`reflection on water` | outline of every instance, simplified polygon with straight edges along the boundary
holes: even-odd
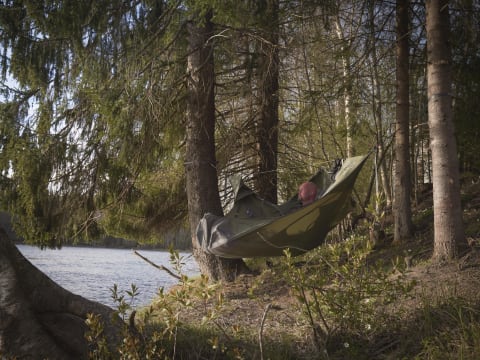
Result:
[[[115,306],[111,297],[111,289],[115,283],[121,291],[131,290],[131,284],[135,284],[139,290],[139,295],[136,299],[134,305],[138,306],[147,305],[154,297],[160,287],[168,288],[177,283],[177,280],[165,272],[155,268],[134,254],[132,250],[76,247],[65,247],[60,250],[40,250],[39,248],[26,245],[17,245],[22,254],[43,272],[60,285],[74,293],[110,306]],[[170,262],[170,253],[161,251],[138,251],[143,255],[155,263],[172,269]],[[198,267],[190,253],[180,253],[184,264],[182,272],[187,275],[195,275],[199,273]]]

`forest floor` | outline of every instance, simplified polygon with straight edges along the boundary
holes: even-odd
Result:
[[[219,306],[218,297],[202,298],[195,306],[183,309],[180,314],[180,320],[193,327],[205,324],[205,314],[213,314],[215,326],[227,344],[240,333],[254,349],[237,356],[223,348],[223,356],[216,354],[216,358],[269,358],[340,359],[359,358],[371,359],[424,358],[433,359],[456,358],[458,349],[467,346],[469,354],[458,358],[476,358],[480,353],[480,315],[474,332],[471,325],[464,325],[480,313],[480,181],[469,179],[463,185],[462,198],[467,236],[469,246],[462,249],[458,261],[437,265],[431,261],[433,246],[433,219],[431,191],[426,191],[423,199],[414,211],[416,234],[411,241],[395,246],[389,244],[388,217],[386,243],[370,252],[367,258],[367,263],[374,263],[381,259],[385,265],[400,261],[405,263],[403,281],[408,282],[413,281],[414,286],[408,294],[400,295],[386,307],[388,314],[397,316],[395,321],[368,336],[364,334],[358,335],[363,339],[357,345],[362,350],[349,348],[348,337],[327,338],[320,347],[318,340],[314,341],[314,332],[306,312],[305,301],[299,301],[298,292],[292,289],[292,284],[278,276],[275,266],[265,266],[259,274],[240,276],[235,282],[221,285],[218,290],[224,299]],[[459,338],[455,335],[444,335],[459,332],[466,333],[466,326],[471,333]],[[463,319],[461,312],[470,308],[469,319]],[[194,358],[204,358],[199,352]],[[269,347],[269,351],[262,349],[262,345]]]

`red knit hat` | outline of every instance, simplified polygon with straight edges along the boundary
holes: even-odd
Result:
[[[312,182],[305,182],[300,185],[298,193],[298,197],[304,206],[309,204],[316,200],[315,199],[317,194],[317,186]]]

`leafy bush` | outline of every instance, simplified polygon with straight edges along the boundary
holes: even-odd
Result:
[[[285,277],[298,300],[310,325],[315,343],[320,353],[327,355],[330,348],[334,348],[338,353],[339,349],[347,356],[357,356],[364,343],[369,341],[386,327],[391,325],[391,321],[384,310],[386,306],[399,296],[408,294],[414,284],[404,281],[402,274],[403,268],[396,263],[388,272],[382,264],[369,264],[367,256],[370,252],[369,243],[365,238],[353,235],[346,242],[322,246],[309,254],[305,264],[298,266],[295,260],[287,251],[281,274]]]
[[[116,301],[118,317],[122,322],[121,340],[113,349],[103,336],[102,319],[93,313],[87,318],[88,331],[85,335],[90,346],[89,357],[93,359],[196,359],[205,358],[230,359],[285,359],[308,358],[343,359],[347,358],[372,359],[394,353],[393,358],[418,359],[475,359],[480,357],[480,310],[456,297],[443,296],[437,304],[426,298],[418,313],[408,319],[391,309],[396,298],[409,296],[413,283],[405,280],[402,260],[391,264],[371,263],[369,243],[366,238],[353,235],[342,244],[327,244],[300,258],[292,258],[287,250],[284,258],[276,259],[268,271],[254,279],[242,295],[262,305],[261,288],[268,279],[267,274],[283,284],[296,299],[298,308],[302,310],[303,319],[297,323],[304,338],[311,338],[315,349],[296,347],[295,341],[282,332],[262,338],[263,324],[271,303],[266,307],[262,319],[253,319],[252,324],[239,324],[234,327],[225,324],[223,316],[233,309],[224,295],[222,284],[210,282],[204,275],[193,280],[181,274],[182,258],[172,252],[171,259],[173,267],[180,277],[179,283],[170,291],[159,290],[157,297],[148,308],[136,310],[134,306],[138,290],[134,285],[128,291],[122,292],[115,285],[112,289],[112,297]],[[300,325],[307,323],[307,333]],[[202,319],[196,323],[193,319]]]

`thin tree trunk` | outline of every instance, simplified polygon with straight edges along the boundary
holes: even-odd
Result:
[[[349,49],[345,45],[346,40],[345,40],[342,28],[341,27],[339,16],[337,15],[335,22],[336,33],[338,40],[342,43],[341,48],[342,67],[343,87],[344,113],[345,120],[346,138],[346,157],[353,157],[353,149],[352,132],[351,125],[352,127],[351,104],[351,95],[352,89],[350,76],[350,60],[349,55],[347,51]]]
[[[452,109],[452,95],[451,54],[449,40],[449,12],[447,0],[426,0],[427,52],[428,109],[428,118],[430,133],[430,144],[432,156],[434,224],[434,248],[433,259],[437,261],[451,260],[458,255],[458,246],[465,242],[465,238],[460,197],[459,169],[454,131]]]
[[[387,165],[386,160],[385,148],[382,119],[382,108],[381,97],[380,93],[381,89],[378,81],[374,77],[373,82],[374,91],[377,95],[373,97],[374,105],[374,115],[376,124],[377,140],[377,146],[378,158],[382,160],[378,163],[378,168],[380,180],[387,207],[390,207],[392,203],[392,199],[390,185],[388,177]]]
[[[374,16],[374,1],[369,7],[370,13],[369,15],[370,19],[371,35],[370,33],[371,40],[372,72],[373,109],[376,127],[377,137],[377,144],[378,158],[381,159],[378,165],[379,167],[379,171],[380,179],[387,207],[390,207],[392,203],[392,199],[390,183],[389,181],[386,163],[384,138],[383,129],[382,102],[381,85],[380,87],[379,74],[377,68],[378,61],[375,35]]]
[[[242,259],[222,259],[203,251],[196,236],[197,225],[204,214],[208,212],[219,216],[223,215],[219,194],[217,169],[216,168],[215,139],[214,76],[214,63],[212,43],[208,41],[213,34],[213,28],[210,11],[204,20],[203,25],[199,25],[192,22],[188,24],[189,41],[188,72],[188,113],[186,123],[186,159],[185,163],[187,186],[188,207],[193,249],[193,254],[202,273],[208,276],[213,280],[222,280],[232,281],[238,273],[246,272],[247,268]]]
[[[409,0],[397,0],[397,63],[396,67],[397,81],[396,129],[395,136],[395,181],[394,204],[394,243],[399,243],[412,237],[413,230],[411,207],[411,183],[409,153],[409,56],[408,33],[408,16]]]
[[[104,322],[104,332],[112,348],[118,343],[120,331],[120,318],[116,326],[112,321],[115,315],[114,311],[105,305],[85,299],[66,290],[54,282],[34,266],[24,257],[10,240],[4,231],[0,228],[0,357],[26,359],[84,359],[88,357],[88,347],[84,335],[87,329],[85,321],[89,313],[100,314]]]

